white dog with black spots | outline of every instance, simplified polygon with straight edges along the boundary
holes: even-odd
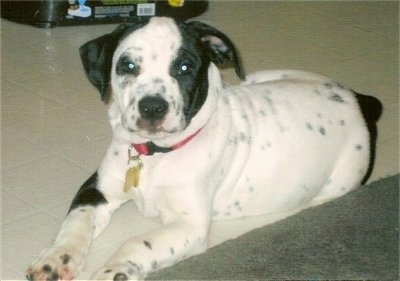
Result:
[[[159,229],[130,239],[93,276],[93,280],[139,280],[145,278],[148,273],[174,264],[186,258],[206,250],[210,225],[213,220],[234,218],[304,209],[339,197],[353,190],[366,180],[371,173],[377,132],[376,125],[382,110],[380,102],[375,98],[359,94],[325,77],[307,72],[291,70],[262,71],[245,77],[236,49],[228,37],[211,26],[198,22],[178,23],[170,18],[155,18],[122,25],[113,32],[86,43],[80,50],[84,67],[90,81],[100,92],[103,100],[111,99],[109,116],[113,132],[113,139],[99,168],[80,188],[53,244],[39,255],[27,270],[28,280],[71,280],[79,274],[93,239],[103,231],[115,210],[129,200],[134,200],[145,217],[160,217],[162,225]],[[240,85],[232,86],[223,83],[217,66],[234,66],[237,75],[245,81]]]

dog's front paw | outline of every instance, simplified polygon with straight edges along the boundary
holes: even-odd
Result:
[[[133,264],[119,264],[117,265],[109,266],[105,266],[105,267],[99,270],[92,276],[91,280],[103,280],[124,281],[133,281],[144,280],[144,277],[140,269],[137,265]]]
[[[32,262],[26,273],[26,278],[31,281],[47,281],[68,280],[72,280],[76,274],[79,268],[83,265],[83,261],[79,257],[77,254],[64,248],[51,248],[42,252],[36,260]]]

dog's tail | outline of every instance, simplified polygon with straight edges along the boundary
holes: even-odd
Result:
[[[381,102],[376,98],[372,96],[363,95],[353,91],[360,107],[361,112],[365,121],[369,132],[370,140],[370,160],[369,167],[365,176],[362,182],[364,184],[369,178],[373,170],[376,154],[376,145],[378,134],[377,123],[381,116],[383,111],[383,107]]]

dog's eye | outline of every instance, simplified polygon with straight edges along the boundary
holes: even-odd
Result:
[[[138,66],[128,58],[127,57],[123,57],[118,61],[116,69],[117,74],[122,75],[130,74],[135,76],[139,74],[139,66]]]
[[[192,73],[193,69],[192,65],[190,63],[186,62],[182,62],[179,67],[178,74],[181,75],[186,75]]]

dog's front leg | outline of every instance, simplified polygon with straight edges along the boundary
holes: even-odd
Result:
[[[160,229],[133,238],[124,243],[120,248],[109,260],[104,267],[97,271],[92,278],[92,280],[142,280],[151,272],[171,265],[190,256],[197,254],[206,250],[207,242],[207,238],[210,222],[210,206],[203,202],[210,202],[201,195],[189,195],[186,191],[179,194],[169,192],[168,196],[163,196],[165,204],[160,204],[159,209],[163,225]]]
[[[116,207],[109,204],[102,194],[97,188],[97,173],[96,173],[84,183],[76,196],[66,217],[56,238],[51,246],[43,251],[32,263],[27,272],[27,279],[33,281],[44,280],[48,281],[63,280],[72,280],[79,272],[82,268],[87,254],[93,238],[101,232],[108,223],[111,215],[113,211]]]

